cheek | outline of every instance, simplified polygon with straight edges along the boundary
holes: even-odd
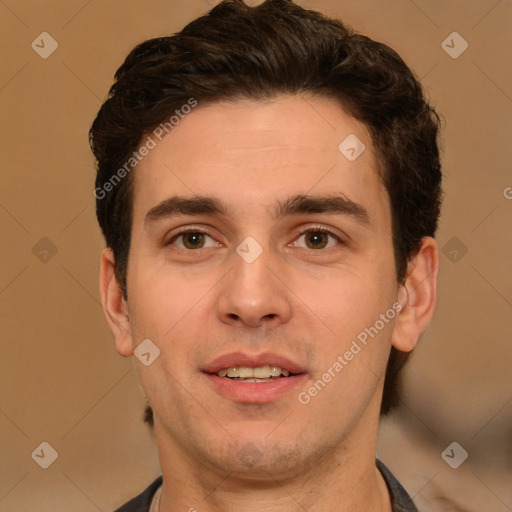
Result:
[[[182,318],[186,318],[187,314],[201,298],[196,296],[199,292],[185,280],[176,279],[161,271],[152,271],[140,265],[139,267],[135,266],[131,269],[131,277],[132,292],[129,298],[132,331],[135,335],[135,342],[139,338],[149,338],[158,343],[164,341],[176,328]]]
[[[326,335],[333,335],[337,338],[354,336],[363,329],[378,320],[380,315],[388,310],[394,302],[397,288],[394,282],[394,276],[393,263],[390,258],[383,258],[379,261],[375,256],[360,261],[354,265],[332,269],[327,272],[316,275],[312,278],[304,279],[304,276],[296,280],[292,288],[296,294],[307,307],[318,319],[319,323]]]
[[[196,276],[188,272],[173,269],[141,264],[133,267],[131,275],[134,292],[129,301],[131,320],[132,338],[136,344],[149,337],[161,350],[160,360],[164,368],[172,368],[173,374],[183,374],[196,370],[198,348],[207,343],[218,323],[216,312],[216,286],[223,275],[215,272],[209,272]]]
[[[368,399],[372,395],[379,380],[377,376],[383,376],[390,347],[395,314],[393,307],[396,295],[396,289],[392,276],[392,259],[385,263],[362,265],[349,271],[341,270],[331,275],[329,280],[318,280],[309,287],[309,295],[306,295],[306,289],[302,287],[303,300],[319,320],[313,317],[310,319],[317,324],[316,332],[311,330],[311,325],[307,328],[316,338],[315,343],[319,358],[313,380],[331,377],[325,373],[330,371],[336,375],[324,396],[326,401],[319,400],[318,405],[331,403],[345,404],[350,403],[357,397],[364,396]],[[337,360],[341,355],[342,361]]]

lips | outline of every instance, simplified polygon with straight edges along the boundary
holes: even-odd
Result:
[[[245,352],[232,352],[218,357],[204,366],[202,370],[208,384],[215,393],[232,402],[240,404],[264,404],[274,402],[281,398],[292,396],[308,378],[305,367],[283,355],[269,352],[258,354],[249,354]],[[280,368],[282,373],[280,377],[260,378],[230,378],[223,373],[228,369],[238,372],[242,369],[243,374],[251,369],[260,372],[264,366],[273,369]]]
[[[202,371],[209,374],[215,374],[221,370],[229,368],[237,368],[241,367],[256,368],[265,366],[278,367],[288,370],[293,375],[301,374],[305,373],[305,368],[299,364],[291,360],[285,356],[274,353],[267,352],[255,355],[239,352],[232,352],[218,357],[203,367]]]

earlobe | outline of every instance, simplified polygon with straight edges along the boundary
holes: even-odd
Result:
[[[430,237],[425,237],[419,250],[415,257],[409,262],[407,278],[400,288],[398,294],[398,299],[402,308],[396,319],[392,339],[392,344],[398,351],[409,352],[414,349],[420,336],[431,320],[435,311],[438,269],[439,261],[436,241]]]
[[[116,349],[119,354],[125,356],[129,356],[133,355],[133,346],[131,337],[131,333],[128,304],[124,297],[115,272],[115,262],[113,252],[111,248],[104,248],[101,254],[100,267],[99,289],[103,307],[107,322],[115,338]]]

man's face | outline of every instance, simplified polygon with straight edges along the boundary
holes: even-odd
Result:
[[[393,250],[389,198],[378,175],[375,153],[367,130],[332,100],[316,97],[282,97],[272,102],[244,101],[197,106],[134,170],[133,226],[127,279],[132,348],[149,338],[162,352],[149,367],[136,361],[143,389],[154,411],[156,434],[160,444],[177,455],[218,469],[253,475],[267,471],[284,476],[316,462],[324,456],[346,448],[354,438],[374,443],[384,375],[395,320],[379,321],[398,299]],[[188,198],[209,197],[228,209],[224,213],[212,212],[212,203],[196,203],[197,209],[186,208],[176,215],[169,198]],[[238,367],[257,367],[257,382],[235,380],[216,372]],[[337,146],[352,133],[367,147],[353,162],[350,147],[340,151]],[[316,206],[289,200],[297,196],[337,199],[320,203],[338,207],[322,212]],[[290,377],[269,378],[267,366],[291,371]],[[366,331],[366,346],[356,337]],[[320,379],[316,393],[308,391]]]

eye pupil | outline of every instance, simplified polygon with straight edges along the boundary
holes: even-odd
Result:
[[[307,234],[305,238],[308,247],[317,248],[324,248],[327,244],[327,233],[319,231],[310,231],[308,236]]]
[[[196,232],[190,232],[192,233],[187,233],[183,235],[183,241],[184,245],[188,248],[195,249],[200,248],[200,247],[204,241],[204,234]]]

